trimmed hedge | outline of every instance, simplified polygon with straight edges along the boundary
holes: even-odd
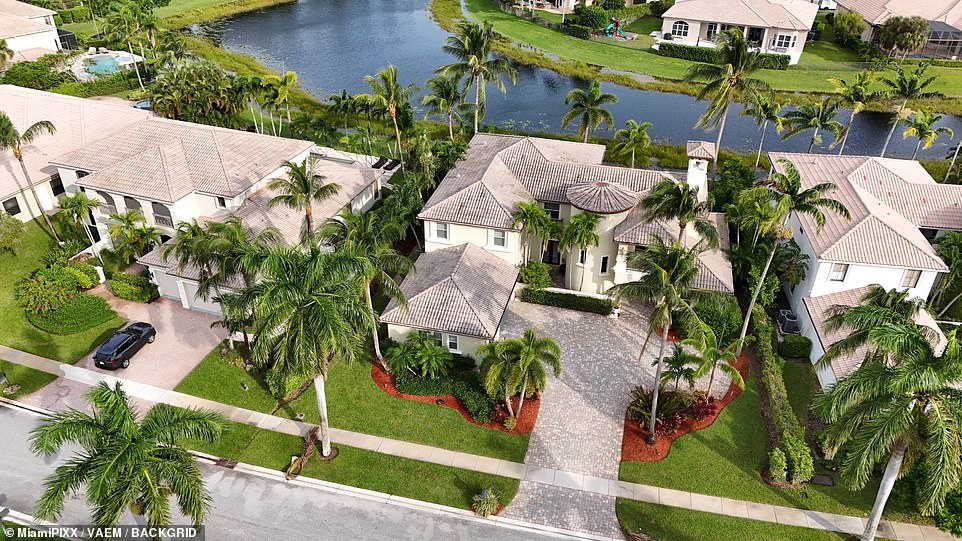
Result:
[[[108,288],[116,297],[141,303],[147,303],[159,296],[157,286],[150,282],[148,278],[140,275],[122,272],[118,272],[113,274],[112,278],[108,281]]]
[[[612,299],[603,299],[559,292],[533,289],[526,286],[520,293],[520,300],[527,302],[586,312],[594,313],[607,316],[612,314],[616,305]]]
[[[562,31],[567,34],[578,38],[587,40],[591,38],[592,33],[592,29],[586,26],[577,25],[571,24],[573,25],[566,25],[562,26]]]
[[[91,19],[91,14],[90,9],[84,6],[78,6],[68,9],[58,10],[57,15],[63,23],[76,23],[90,21]]]
[[[805,358],[809,357],[812,348],[812,344],[811,340],[804,336],[792,334],[784,335],[783,341],[779,345],[778,351],[781,356],[791,358]]]
[[[41,315],[28,310],[25,311],[27,320],[36,327],[51,334],[62,335],[73,334],[87,330],[102,324],[116,317],[116,313],[111,309],[109,304],[104,298],[84,292],[79,292],[71,296],[64,305]]]
[[[714,64],[718,61],[718,53],[716,49],[704,47],[693,46],[663,41],[658,44],[658,54],[668,57],[677,58],[698,62]],[[790,55],[779,54],[761,53],[766,69],[784,70],[788,69],[790,61]]]
[[[550,276],[550,265],[539,261],[530,261],[520,265],[519,277],[521,282],[534,289],[543,289],[554,285]]]
[[[451,394],[462,404],[474,420],[484,423],[490,421],[496,400],[488,395],[481,383],[480,376],[477,372],[462,374],[452,373],[439,379],[421,378],[407,372],[398,372],[395,377],[395,387],[401,393],[424,396],[434,396]]]
[[[80,289],[90,289],[99,283],[100,277],[94,265],[81,261],[68,261],[66,265],[66,269],[77,277]]]

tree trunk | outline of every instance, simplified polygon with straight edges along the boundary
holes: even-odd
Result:
[[[861,538],[862,541],[872,541],[875,539],[876,531],[884,509],[900,470],[907,448],[907,444],[899,442],[895,447],[886,466],[880,486],[863,534]]]
[[[133,65],[139,85],[142,91],[146,91],[145,90],[144,84],[140,74],[139,69],[136,62],[134,62]],[[129,51],[132,57],[134,54],[132,48],[131,42],[128,40],[127,42]]]
[[[845,135],[844,135],[840,145],[839,155],[842,155],[850,132],[854,122],[855,117],[857,114],[854,107],[848,124],[845,131]]]
[[[767,130],[767,126],[769,121],[766,119],[763,124],[761,136],[756,159],[755,168],[758,168],[760,163],[760,159],[765,138]]]
[[[255,130],[256,133],[260,134],[261,132],[259,127],[258,127],[256,114],[253,106],[253,102],[248,102],[250,110],[252,114],[252,120],[254,124]]]
[[[314,380],[319,416],[319,434],[321,441],[321,457],[328,457],[331,453],[331,446],[328,422],[328,418],[327,403],[325,391],[325,375],[319,374]]]
[[[49,218],[43,208],[38,194],[23,160],[22,155],[18,151],[17,158],[26,181],[38,210],[43,218],[48,228],[58,243],[61,241]]]
[[[905,107],[907,103],[907,98],[899,108],[893,121],[892,126],[887,136],[881,152],[880,157],[885,157],[886,152],[889,145],[894,132],[898,125],[901,114]]]
[[[475,75],[475,80],[474,121],[474,134],[478,133],[479,125],[479,107],[481,78],[480,75]]]
[[[579,291],[583,291],[584,282],[588,269],[588,262],[587,255],[586,253],[585,262],[583,266],[582,264],[582,272],[581,281],[579,289]],[[580,260],[580,251],[578,255],[579,257]]]
[[[515,417],[515,414],[512,407],[510,398],[507,387],[505,389],[504,400],[510,417]]]
[[[630,167],[633,169],[635,166],[635,150],[636,149],[632,148],[631,157]]]
[[[454,141],[453,132],[453,112],[454,111],[449,108],[448,113],[448,121],[449,133],[449,137],[451,141]]]
[[[947,181],[949,177],[951,172],[954,168],[959,154],[960,149],[962,149],[962,143],[957,145],[948,169],[944,178],[944,181]]]
[[[98,250],[95,245],[96,243],[90,230],[86,223],[84,223],[81,218],[81,225],[84,229],[87,234],[88,238],[91,243],[91,249],[94,255],[97,257],[101,264],[101,267],[105,267],[104,262]]]
[[[710,397],[710,393],[713,382],[715,371],[717,367],[717,361],[713,363],[712,369],[710,373],[710,378],[707,390],[706,391],[706,395]]]
[[[919,139],[913,153],[911,160],[916,160],[919,150],[922,144],[922,139]]]
[[[395,132],[396,136],[396,143],[397,147],[398,157],[402,171],[404,170],[404,159],[402,151],[401,140],[401,136],[396,118],[396,114],[393,110],[391,113],[391,117]]]
[[[761,289],[763,286],[778,246],[778,242],[775,242],[761,274],[750,301],[739,336],[739,340],[743,340],[746,336],[748,327],[754,307]],[[743,341],[738,347],[735,354],[737,358],[741,354],[743,346]]]
[[[584,136],[583,139],[583,143],[587,144],[588,143],[589,131],[589,127],[586,121],[583,125]]]
[[[722,117],[721,122],[719,126],[719,132],[716,141],[716,158],[713,163],[712,168],[713,172],[717,171],[717,167],[719,159],[721,148],[721,143],[725,127],[728,112],[726,107],[726,112]]]
[[[409,224],[413,235],[419,249],[423,251],[423,247],[422,246],[419,237],[418,237],[416,228],[415,228],[413,223]]]
[[[661,376],[663,369],[663,359],[664,353],[668,340],[668,331],[670,326],[670,322],[666,321],[662,330],[662,339],[656,364],[656,371],[653,391],[648,434],[645,441],[650,445],[654,445],[657,440],[655,431],[656,427],[656,418]]]
[[[516,417],[520,417],[526,393],[526,390],[528,379],[527,373],[524,378],[519,398],[519,403],[518,408],[515,415]]]
[[[820,129],[816,127],[813,133],[813,135],[810,142],[810,146],[808,152],[810,154],[811,154],[814,148],[814,146],[817,140],[819,130]]]
[[[307,234],[304,240],[312,234],[314,230],[313,215],[313,209],[312,207],[313,201],[308,201],[307,205],[305,209],[305,218],[307,226]]]
[[[952,306],[962,297],[962,292],[958,293],[951,301],[944,306],[940,312],[938,312],[937,317],[943,316],[949,309]]]
[[[680,222],[679,233],[678,238],[678,242],[680,246],[685,247],[684,240],[684,235],[687,225],[686,223]]]
[[[384,360],[379,343],[377,317],[374,310],[371,293],[370,291],[371,285],[370,280],[364,280],[364,290],[367,306],[371,313],[375,315],[375,324],[372,328],[372,336],[375,353],[377,359],[385,370],[385,371],[390,372]]]

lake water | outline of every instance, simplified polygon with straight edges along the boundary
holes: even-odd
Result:
[[[200,30],[230,50],[251,54],[272,69],[296,71],[304,88],[321,99],[346,88],[351,94],[369,90],[362,78],[394,63],[403,82],[422,86],[438,66],[453,62],[440,48],[448,35],[431,18],[425,0],[300,0],[295,3],[255,11],[206,25]],[[489,86],[486,122],[523,129],[561,131],[560,120],[566,109],[564,98],[572,88],[589,88],[589,81],[560,75],[547,69],[517,64],[518,84],[510,87],[506,98]],[[655,124],[649,132],[654,139],[682,143],[690,139],[715,140],[716,134],[692,127],[706,106],[687,95],[638,90],[605,83],[602,89],[619,95],[619,102],[610,107],[619,128],[630,118]],[[847,143],[846,154],[878,155],[889,128],[890,114],[860,113]],[[738,115],[743,108],[736,104],[730,113],[722,146],[747,151],[757,149],[759,129],[752,119]],[[780,141],[770,126],[765,150],[807,151],[810,136],[802,133],[787,141]],[[900,132],[894,136],[888,155],[910,157],[916,140],[902,140]],[[931,150],[921,152],[920,157],[945,157],[952,143],[943,135]],[[962,119],[949,115],[941,122],[962,136]],[[838,120],[847,122],[850,111],[843,111]]]

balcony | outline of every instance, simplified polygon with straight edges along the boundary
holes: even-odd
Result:
[[[156,225],[166,227],[173,228],[174,226],[173,221],[171,217],[166,215],[159,215],[155,214],[153,218]]]

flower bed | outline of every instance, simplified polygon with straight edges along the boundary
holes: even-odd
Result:
[[[716,400],[717,407],[715,413],[696,420],[690,417],[683,419],[671,434],[659,435],[655,445],[649,445],[644,441],[648,430],[636,422],[625,418],[621,460],[649,462],[661,460],[667,457],[673,441],[686,434],[702,429],[711,425],[726,406],[741,394],[741,390],[733,382],[726,393],[720,400]],[[744,378],[748,378],[748,358],[744,353],[736,362],[735,367]]]
[[[371,370],[371,376],[379,388],[390,395],[403,399],[440,405],[454,409],[460,413],[464,419],[474,424],[514,434],[529,434],[534,427],[540,405],[540,397],[536,396],[525,400],[522,414],[513,430],[507,430],[503,423],[508,416],[503,401],[498,401],[491,415],[491,420],[483,423],[474,420],[464,406],[452,394],[442,395],[414,395],[402,393],[397,390],[394,383],[394,376],[386,372],[378,362],[373,362]],[[517,407],[518,397],[514,397],[512,406]],[[439,399],[442,403],[438,404]]]

